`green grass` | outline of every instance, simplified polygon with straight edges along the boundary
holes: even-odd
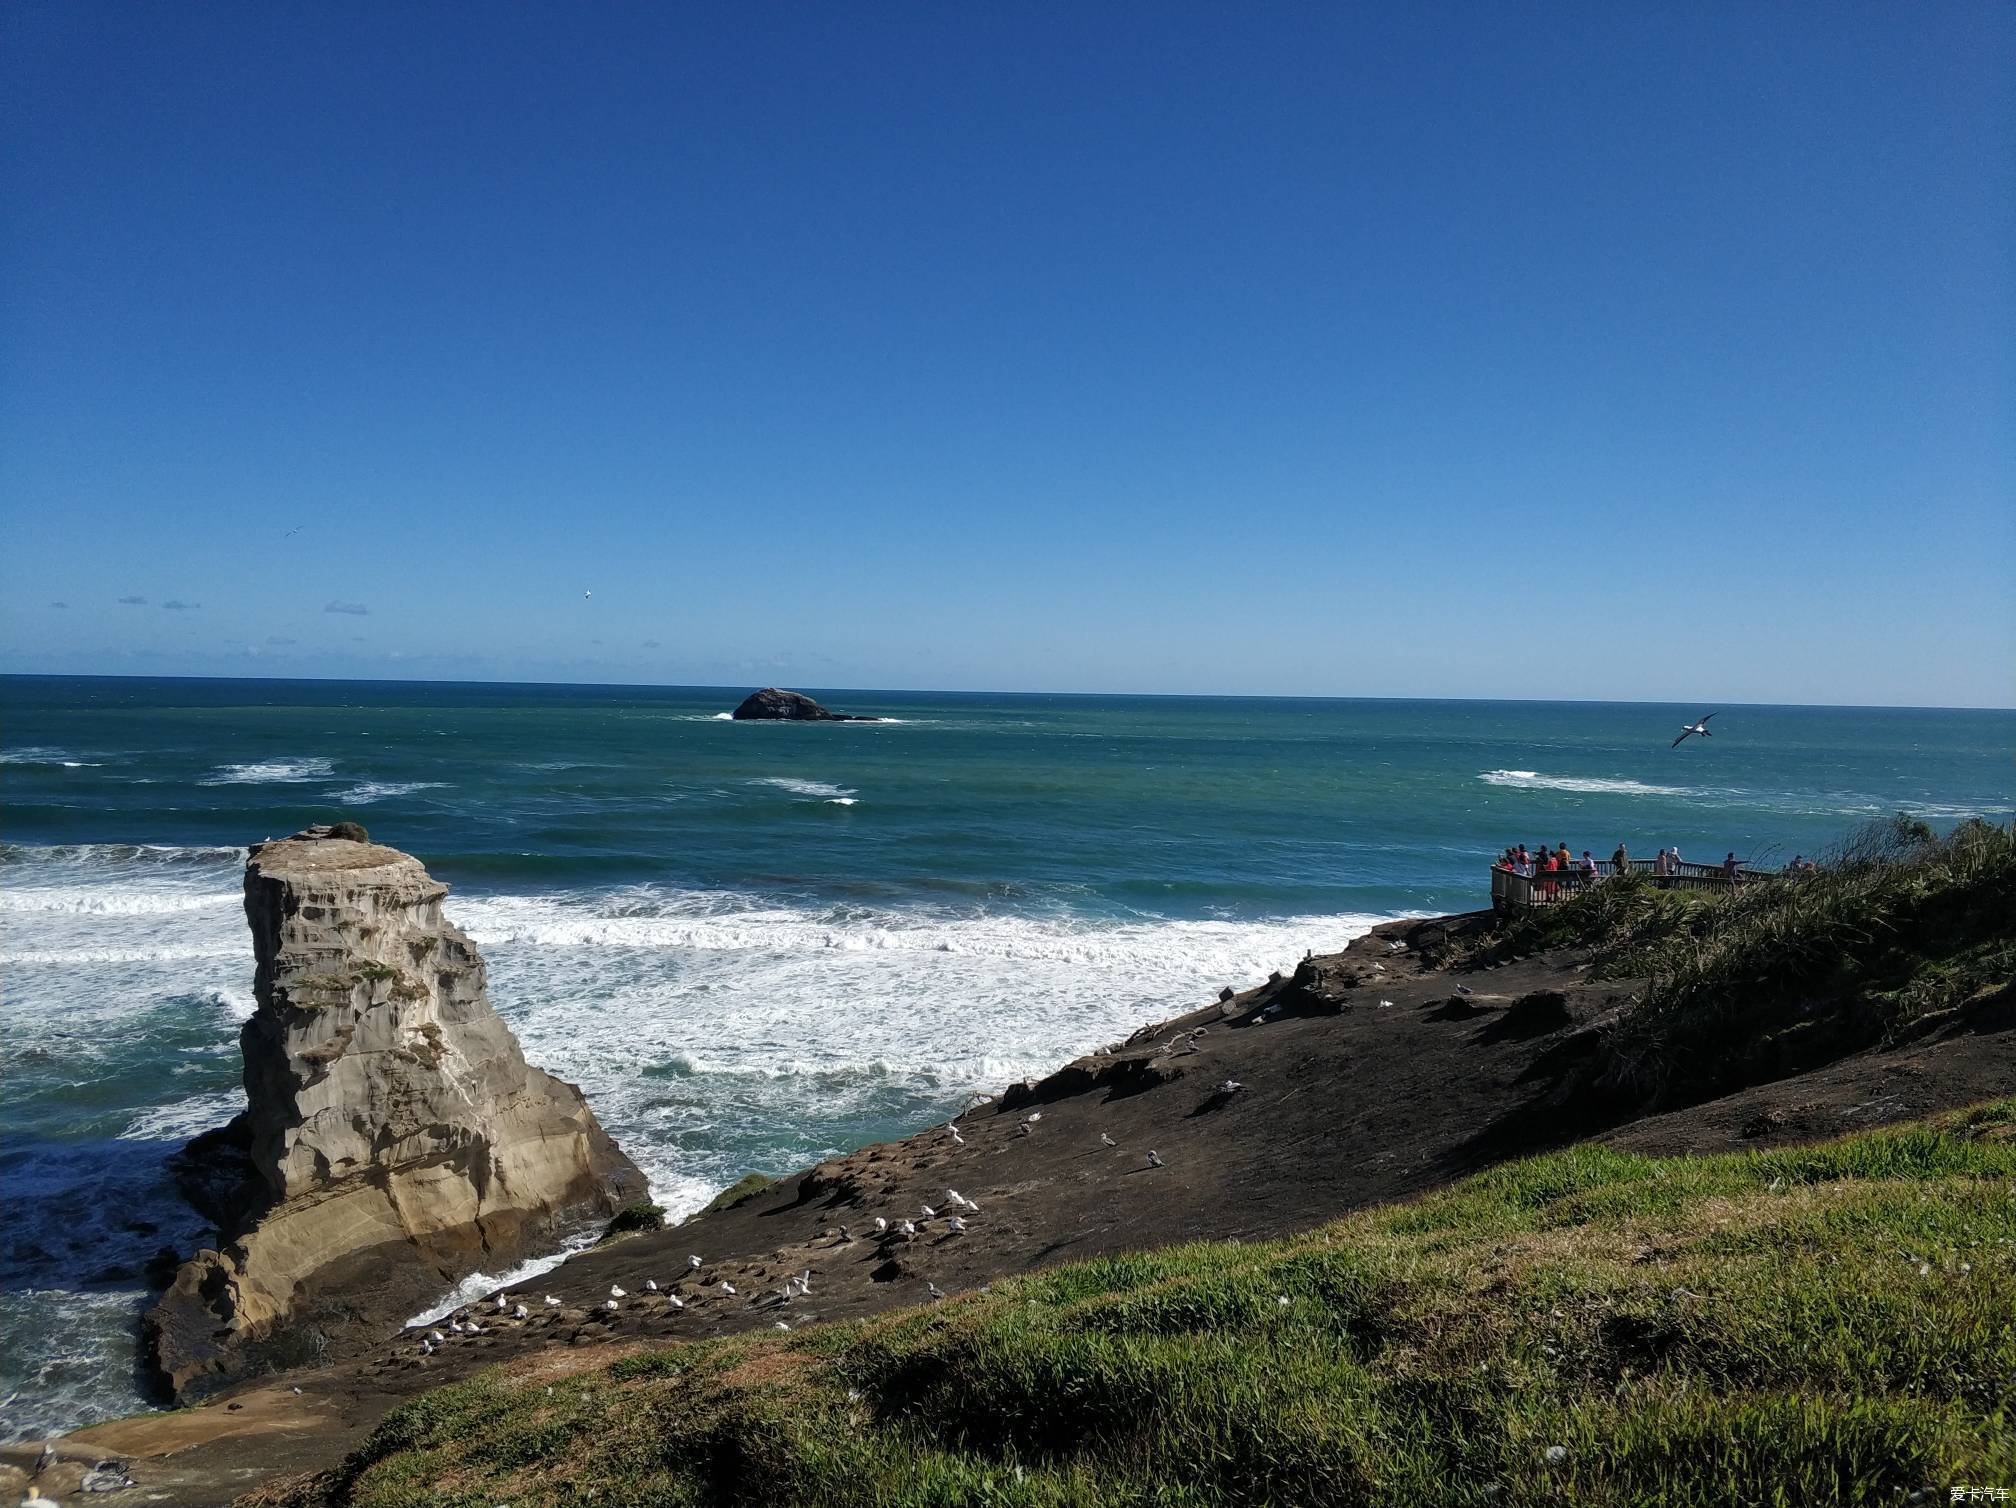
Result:
[[[392,1415],[338,1474],[294,1501],[373,1508],[487,1508],[491,1505],[911,1505],[1774,1504],[1902,1502],[1914,1491],[2016,1483],[2016,1101],[1795,1151],[1659,1160],[1587,1145],[1493,1169],[1417,1201],[1364,1212],[1302,1237],[1266,1243],[1197,1245],[1092,1260],[995,1284],[991,1291],[856,1323],[669,1346],[554,1381],[515,1383],[497,1372],[429,1394]]]
[[[1602,1090],[1639,1105],[1683,1101],[1799,1071],[1884,1040],[2016,976],[2016,830],[1968,820],[1944,836],[1903,818],[1856,835],[1816,873],[1716,890],[1662,891],[1645,879],[1606,880],[1566,903],[1512,921],[1492,946],[1505,954],[1580,947],[1591,952],[1593,979],[1643,981],[1633,1007],[1604,1036],[1591,1078]]]
[[[751,1172],[733,1184],[723,1189],[700,1211],[698,1215],[706,1215],[729,1209],[760,1193],[778,1181],[769,1175],[759,1172]]]

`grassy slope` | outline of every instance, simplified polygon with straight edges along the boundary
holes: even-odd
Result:
[[[990,1291],[854,1324],[672,1346],[557,1381],[517,1384],[495,1374],[433,1392],[390,1417],[340,1475],[294,1500],[369,1505],[889,1504],[1826,1503],[1889,1500],[1958,1483],[2016,1485],[2016,1098],[1967,1113],[1800,1150],[1660,1161],[1589,1146],[1502,1166],[1412,1203],[1363,1212],[1291,1241],[1184,1247],[1075,1265],[996,1284]]]
[[[1597,1086],[1637,1107],[1687,1101],[1804,1069],[1895,1036],[2008,983],[2016,968],[2016,830],[1970,820],[1944,836],[1903,818],[1865,830],[1816,873],[1727,890],[1661,892],[1648,881],[1605,881],[1565,904],[1519,918],[1492,944],[1498,950],[1524,954],[1567,946],[1590,949],[1594,978],[1645,981],[1634,1004],[1605,1035],[1594,1069]]]

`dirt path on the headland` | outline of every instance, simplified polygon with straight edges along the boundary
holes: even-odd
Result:
[[[1286,979],[1158,1025],[1115,1054],[1082,1059],[1036,1086],[1026,1086],[903,1142],[869,1147],[792,1176],[727,1210],[587,1253],[519,1291],[530,1318],[483,1313],[479,1335],[452,1334],[434,1356],[422,1355],[417,1336],[392,1337],[330,1367],[236,1389],[196,1408],[101,1426],[56,1442],[63,1457],[37,1483],[64,1502],[81,1467],[117,1460],[142,1490],[119,1501],[222,1506],[264,1481],[330,1468],[390,1409],[415,1394],[493,1364],[558,1373],[606,1363],[614,1350],[760,1327],[852,1318],[1070,1259],[1191,1240],[1276,1237],[1361,1207],[1413,1195],[1490,1163],[1593,1133],[1616,1145],[1656,1153],[1719,1151],[1827,1137],[2005,1093],[2016,1083],[2016,1031],[2006,1029],[1860,1054],[1807,1074],[1625,1125],[1590,1126],[1553,1107],[1557,1070],[1624,986],[1587,983],[1573,958],[1536,958],[1462,974],[1427,967],[1393,943],[1471,920],[1390,924],[1308,969],[1306,984]],[[810,1292],[777,1300],[790,1275],[810,1271]],[[1561,994],[1550,1007],[1506,1008],[1540,990]],[[963,1231],[949,1227],[953,1190],[978,1209],[960,1209]],[[626,1291],[613,1312],[600,1309],[614,1285]],[[38,1447],[3,1453],[25,1467]]]

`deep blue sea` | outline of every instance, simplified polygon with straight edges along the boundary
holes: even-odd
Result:
[[[737,690],[387,683],[0,678],[0,1188],[0,1436],[33,1436],[141,1407],[131,1362],[141,1263],[162,1243],[188,1250],[203,1232],[161,1176],[163,1156],[240,1107],[237,1030],[252,1008],[250,947],[239,904],[243,844],[345,816],[418,856],[455,888],[447,909],[492,962],[492,997],[534,1061],[576,1083],[676,1213],[752,1169],[780,1171],[939,1120],[967,1099],[1353,936],[1378,918],[1484,905],[1488,857],[1508,843],[1681,848],[1686,858],[1773,861],[1823,851],[1858,824],[1903,809],[1936,823],[2016,813],[2016,712],[1722,707],[1709,740],[1668,743],[1699,706],[817,692],[831,706],[892,721],[825,725],[733,724]]]

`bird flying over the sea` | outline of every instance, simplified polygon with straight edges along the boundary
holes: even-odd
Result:
[[[1703,714],[1695,723],[1684,725],[1670,747],[1676,747],[1688,737],[1698,735],[1705,738],[1712,736],[1706,724],[1716,713]]]

